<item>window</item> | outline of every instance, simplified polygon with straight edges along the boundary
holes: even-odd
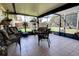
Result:
[[[46,27],[47,26],[47,22],[48,22],[46,17],[42,17],[44,18],[40,18],[39,21],[39,27]]]
[[[32,24],[35,23],[31,21],[37,18],[35,17],[29,16],[17,15],[17,18],[16,23],[17,21],[16,25],[19,26],[21,31],[23,32],[27,31],[25,32],[29,32],[35,29],[36,29],[36,25]],[[27,23],[27,25],[25,29],[23,25],[24,23]]]
[[[77,30],[76,31],[77,25],[77,13],[72,14],[66,15],[66,33],[74,34]]]
[[[59,32],[59,27],[60,21],[60,17],[56,15],[53,15],[50,20],[50,23],[51,31],[58,32]]]
[[[3,11],[1,9],[0,12],[0,21],[4,19],[5,17],[5,15]]]

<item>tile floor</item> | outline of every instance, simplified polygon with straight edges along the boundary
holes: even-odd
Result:
[[[50,34],[49,37],[51,42],[50,47],[51,48],[49,48],[46,40],[42,40],[40,43],[40,46],[38,46],[38,39],[37,35],[35,35],[29,36],[25,38],[21,38],[21,53],[20,50],[19,45],[16,46],[16,43],[12,44],[9,48],[8,51],[8,55],[11,56],[79,56],[79,41],[74,39],[64,37],[55,35],[54,34]]]

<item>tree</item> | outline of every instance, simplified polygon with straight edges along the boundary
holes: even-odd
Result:
[[[28,23],[26,22],[24,22],[23,25],[25,29],[25,33],[26,31],[26,27],[27,29]]]

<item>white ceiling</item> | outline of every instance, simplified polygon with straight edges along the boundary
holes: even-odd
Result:
[[[63,3],[15,3],[16,11],[16,13],[19,13],[31,15],[38,16],[49,11],[61,6],[65,4]],[[2,5],[5,9],[11,11],[9,12],[14,12],[13,7],[11,3],[3,3]]]

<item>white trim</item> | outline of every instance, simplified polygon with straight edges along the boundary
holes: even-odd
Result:
[[[79,11],[77,14],[77,31],[78,33],[78,28],[79,16]]]

